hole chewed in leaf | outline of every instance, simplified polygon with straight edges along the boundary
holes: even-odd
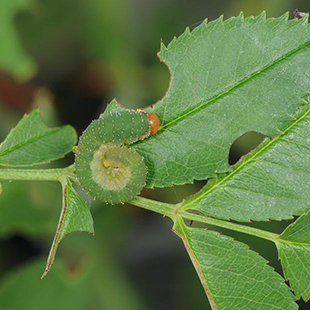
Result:
[[[232,165],[236,164],[240,159],[243,156],[247,154],[256,148],[266,138],[266,136],[260,133],[252,131],[251,131],[242,135],[235,140],[232,144],[230,148],[229,157],[229,164]]]

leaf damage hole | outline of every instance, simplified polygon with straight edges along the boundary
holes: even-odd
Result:
[[[160,188],[144,188],[142,192],[142,196],[151,199],[162,201],[173,204],[180,203],[184,199],[196,193],[200,190],[207,184],[208,180],[199,180],[201,181],[194,180],[192,184],[176,185],[170,187]]]
[[[242,135],[235,140],[231,145],[228,160],[229,158],[229,165],[234,165],[239,161],[241,157],[249,153],[253,150],[257,148],[258,145],[262,143],[262,142],[267,136],[264,135],[260,133],[252,131],[251,131]]]

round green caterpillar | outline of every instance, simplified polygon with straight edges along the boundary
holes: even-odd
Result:
[[[145,184],[147,173],[147,169],[143,157],[138,154],[135,150],[128,148],[126,146],[149,136],[153,126],[154,122],[149,121],[150,117],[154,117],[154,113],[147,113],[143,111],[125,110],[113,111],[100,117],[89,125],[81,137],[76,152],[76,173],[82,187],[96,199],[111,204],[123,203],[132,199],[139,194]]]

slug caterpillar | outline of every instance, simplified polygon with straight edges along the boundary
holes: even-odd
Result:
[[[123,203],[132,199],[140,193],[145,184],[147,173],[147,169],[143,157],[134,150],[125,146],[144,139],[158,131],[160,124],[156,114],[147,112],[123,109],[118,108],[110,111],[106,111],[100,118],[94,121],[89,125],[80,138],[76,153],[76,173],[82,187],[96,199],[111,204]]]

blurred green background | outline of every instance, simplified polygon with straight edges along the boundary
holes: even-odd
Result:
[[[147,106],[154,103],[163,96],[168,86],[169,74],[165,65],[160,63],[156,56],[161,39],[166,44],[183,32],[186,26],[193,28],[206,18],[213,20],[223,13],[225,18],[243,11],[245,16],[256,15],[265,9],[268,17],[281,15],[287,11],[293,12],[297,8],[301,11],[310,11],[309,1],[283,0],[220,0],[216,1],[150,0],[0,0],[0,140],[1,142],[23,114],[40,105],[44,121],[50,125],[72,124],[79,133],[105,109],[106,104],[116,97],[125,107],[134,108]],[[50,272],[44,280],[40,279],[57,224],[61,206],[61,189],[57,184],[33,182],[4,182],[0,201],[0,310],[38,309],[127,310],[210,309],[205,294],[181,241],[171,231],[172,223],[158,215],[128,205],[107,207],[86,197],[94,217],[96,236],[77,234],[70,236],[61,243],[55,262]],[[162,189],[144,190],[143,196],[169,202],[176,202],[198,190],[206,182],[195,182],[195,184]],[[281,272],[274,245],[256,238],[224,231],[237,239],[249,244]],[[232,164],[258,144],[264,138],[257,134],[248,134],[233,144],[229,160]],[[288,222],[251,223],[250,225],[281,233]],[[72,163],[74,157],[70,155],[53,165],[59,167]],[[310,309],[301,302],[301,309]]]

